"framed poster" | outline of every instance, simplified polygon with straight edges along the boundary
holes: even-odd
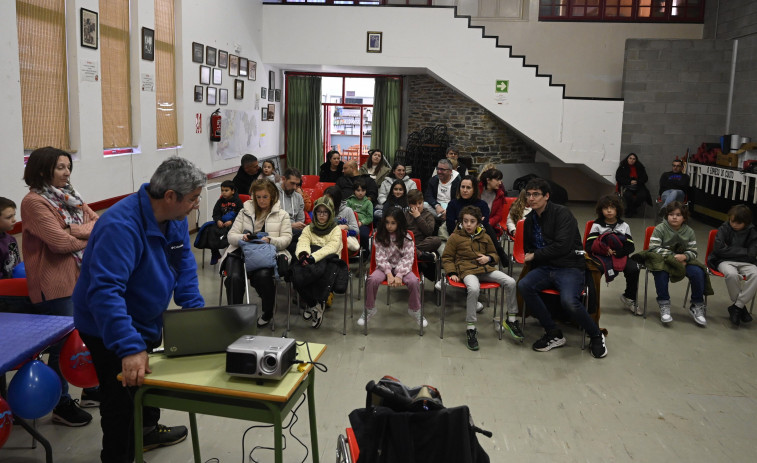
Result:
[[[281,100],[281,90],[279,89],[275,89],[275,96],[274,101],[276,102],[280,102]]]
[[[213,68],[212,81],[213,85],[222,85],[222,70],[219,68]]]
[[[204,61],[204,45],[193,41],[192,46],[192,62],[203,63]]]
[[[217,49],[213,47],[207,46],[206,49],[206,53],[205,60],[207,65],[210,66],[215,66],[216,64],[217,53]]]
[[[244,95],[244,80],[239,79],[235,79],[234,81],[235,85],[234,90],[234,98],[237,99],[243,99]]]
[[[372,32],[367,32],[367,53],[382,53],[382,32],[370,31]]]
[[[233,77],[237,77],[239,74],[239,57],[236,55],[229,55],[229,66],[228,68],[229,72],[229,76]]]
[[[245,58],[240,57],[239,60],[239,76],[247,76],[248,74],[248,60]]]
[[[266,120],[273,121],[274,121],[275,109],[275,104],[268,104],[268,119]]]
[[[269,101],[273,102],[275,97],[275,89],[271,88],[269,88],[268,91],[268,101]]]
[[[268,119],[268,112],[267,107],[263,107],[262,109],[261,116],[261,120],[263,121],[267,121]]]
[[[207,87],[206,104],[209,105],[215,105],[216,103],[217,89],[214,87]]]
[[[255,81],[256,79],[256,70],[257,64],[255,61],[249,60],[248,63],[248,79],[251,80]]]
[[[149,61],[154,61],[154,30],[142,26],[142,59]]]
[[[266,100],[267,98],[267,90],[264,86],[262,89],[261,87],[261,98],[262,100]]]
[[[207,66],[201,65],[200,68],[200,84],[207,85],[211,84],[211,68]]]
[[[81,46],[96,49],[98,48],[99,41],[98,22],[98,13],[81,7],[80,12],[80,24]]]
[[[195,86],[194,87],[194,101],[197,102],[201,102],[203,101],[203,97],[204,89],[202,85],[197,85]]]
[[[269,83],[268,88],[271,89],[275,89],[275,72],[273,71],[269,71]]]
[[[223,68],[227,68],[228,66],[228,52],[222,50],[218,50],[218,67]]]
[[[222,105],[227,105],[228,103],[228,89],[222,88],[220,89],[219,90],[219,104]]]

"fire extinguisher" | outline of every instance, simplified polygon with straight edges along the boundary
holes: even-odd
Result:
[[[221,142],[221,133],[222,117],[220,113],[220,109],[218,109],[211,114],[210,123],[210,140],[213,142]]]

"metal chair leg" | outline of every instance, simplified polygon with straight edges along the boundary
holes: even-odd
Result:
[[[425,278],[421,273],[421,278],[419,282],[420,298],[420,324],[419,322],[420,328],[420,336],[423,336],[424,332],[423,324],[424,316],[424,292]]]
[[[646,319],[647,317],[647,308],[648,286],[648,282],[649,270],[645,268],[645,284],[644,299],[644,303],[643,318]]]
[[[442,286],[441,295],[441,325],[440,338],[443,339],[444,327],[445,318],[446,304],[446,281],[442,280],[441,288]]]

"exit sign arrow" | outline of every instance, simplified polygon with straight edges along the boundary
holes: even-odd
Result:
[[[509,85],[509,80],[496,80],[495,93],[508,93]]]

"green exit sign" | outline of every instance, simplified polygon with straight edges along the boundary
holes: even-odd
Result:
[[[496,80],[495,93],[508,93],[509,87],[509,80]]]

